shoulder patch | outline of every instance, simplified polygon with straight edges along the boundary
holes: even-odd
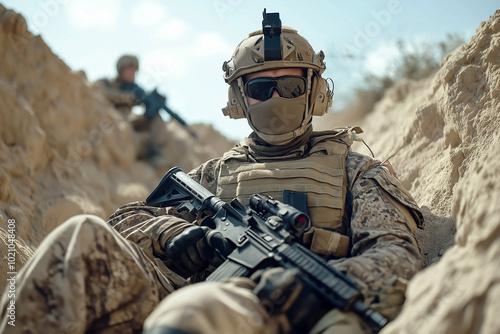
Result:
[[[422,228],[423,224],[423,216],[420,209],[411,195],[396,177],[391,174],[387,167],[383,166],[377,166],[365,172],[361,177],[368,179],[372,179],[389,194],[397,201],[404,205],[408,208],[418,227]]]

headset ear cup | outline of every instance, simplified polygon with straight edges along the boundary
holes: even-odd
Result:
[[[314,103],[312,113],[312,115],[317,116],[323,116],[327,112],[329,107],[331,107],[333,99],[333,91],[329,90],[328,84],[324,78],[318,77],[314,81],[312,93],[315,98],[313,102]]]
[[[234,89],[238,89],[237,85],[231,83],[228,89],[228,102],[226,107],[222,108],[222,111],[225,116],[229,116],[230,118],[235,119],[245,118],[245,114],[242,106],[236,94],[234,90]]]

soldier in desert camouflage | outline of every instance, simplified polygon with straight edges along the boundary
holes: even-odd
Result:
[[[230,61],[223,63],[224,77],[229,86],[229,102],[223,113],[233,118],[246,118],[254,131],[241,143],[220,158],[210,160],[189,173],[192,178],[226,201],[236,197],[245,204],[252,193],[261,192],[281,200],[283,190],[307,193],[306,205],[314,228],[301,240],[304,244],[359,284],[367,304],[390,319],[398,314],[403,303],[406,283],[424,265],[415,237],[416,230],[422,223],[422,216],[412,197],[380,161],[351,151],[350,146],[360,129],[348,128],[319,132],[312,131],[311,116],[322,116],[331,105],[333,93],[321,75],[325,69],[323,52],[315,53],[309,43],[293,29],[284,27],[278,31],[278,46],[273,49],[262,30],[252,33],[239,44]],[[81,333],[186,333],[291,333],[298,318],[286,312],[291,304],[302,303],[289,294],[288,308],[274,309],[271,315],[261,304],[262,284],[280,289],[286,272],[274,269],[266,271],[256,279],[236,278],[221,282],[203,282],[205,276],[220,263],[215,251],[209,246],[198,220],[174,209],[149,206],[142,202],[135,202],[118,209],[107,222],[90,215],[74,217],[51,233],[18,275],[16,327],[8,327],[5,318],[6,295],[2,300],[2,330],[6,333],[30,332]],[[309,333],[371,333],[370,327],[355,314],[332,309],[309,329]]]
[[[100,79],[95,83],[105,96],[115,107],[118,110],[127,118],[131,116],[132,107],[141,104],[132,90],[125,90],[121,87],[125,84],[134,84],[136,74],[139,69],[139,62],[137,56],[127,54],[119,57],[116,63],[117,76],[112,79]]]
[[[126,54],[119,57],[116,63],[117,77],[110,79],[104,78],[95,82],[95,85],[103,94],[132,126],[135,131],[135,137],[138,143],[138,158],[148,160],[156,167],[164,167],[167,163],[166,158],[162,156],[160,151],[163,144],[160,139],[165,131],[165,124],[157,110],[149,113],[146,107],[144,114],[139,115],[132,113],[132,108],[144,103],[147,96],[146,92],[135,83],[136,74],[139,69],[139,59],[134,55]]]

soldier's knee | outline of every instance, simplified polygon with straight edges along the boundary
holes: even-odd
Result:
[[[333,309],[322,317],[318,322],[311,330],[308,334],[366,334],[371,333],[370,328],[363,322],[359,316],[351,312],[343,312],[337,309]]]
[[[194,319],[207,315],[208,310],[220,307],[217,293],[219,283],[206,283],[187,286],[173,293],[163,300],[149,316],[146,322],[147,326],[166,325],[178,325],[185,322],[189,323],[197,321]]]
[[[73,239],[73,236],[78,236],[79,239],[87,239],[90,241],[98,235],[111,233],[112,228],[101,218],[97,216],[88,214],[83,214],[81,215],[77,215],[70,218],[57,227],[49,236],[50,239],[55,238],[59,240],[69,240]]]
[[[93,228],[91,229],[100,228],[106,228],[107,224],[103,219],[97,216],[88,214],[80,214],[82,215],[77,215],[70,218],[60,225],[62,229],[69,230],[78,230],[84,228]]]
[[[208,308],[212,307],[218,303],[219,295],[217,292],[219,291],[220,287],[218,282],[213,282],[209,283],[207,282],[203,284],[196,284],[189,286],[182,290],[177,291],[170,297],[170,301],[168,305],[177,305],[181,304],[187,306],[191,308]],[[164,307],[168,309],[169,306]]]
[[[268,316],[260,305],[257,298],[248,287],[249,284],[237,284],[241,282],[223,281],[225,282],[204,282],[184,287],[165,298],[148,317],[143,326],[153,334],[156,328],[163,330],[172,328],[195,333],[203,332],[214,333],[251,332],[249,333],[278,332],[279,322],[266,320]],[[264,331],[264,327],[275,328],[276,330]]]

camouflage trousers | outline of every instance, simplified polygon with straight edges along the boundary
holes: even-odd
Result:
[[[141,331],[145,319],[168,293],[166,288],[159,283],[153,264],[136,245],[125,240],[100,218],[88,215],[74,216],[57,228],[44,239],[33,256],[20,271],[16,278],[16,318],[15,327],[7,324],[5,310],[9,301],[4,293],[1,304],[2,314],[0,330],[1,333],[97,333],[136,333]]]

